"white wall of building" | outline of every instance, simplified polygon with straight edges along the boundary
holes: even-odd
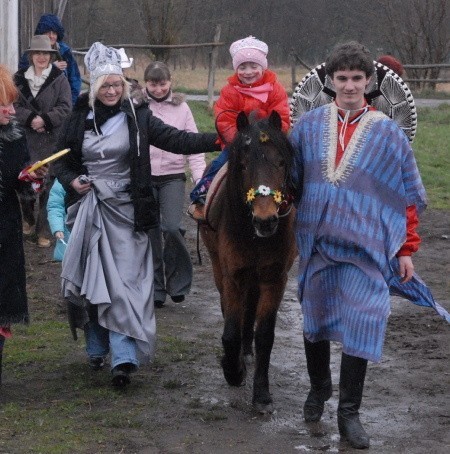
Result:
[[[18,6],[19,0],[0,0],[0,63],[6,65],[13,73],[17,70],[19,57],[19,43],[18,20]]]

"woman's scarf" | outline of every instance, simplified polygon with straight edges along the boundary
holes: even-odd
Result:
[[[102,135],[101,126],[108,120],[116,115],[120,112],[121,106],[121,100],[116,105],[112,106],[107,106],[102,103],[96,98],[94,105],[94,109],[93,110],[94,114],[94,118],[85,120],[85,131],[88,130],[98,131],[99,134]]]
[[[269,82],[265,83],[265,84],[254,87],[242,87],[238,85],[234,85],[234,88],[239,92],[246,95],[251,96],[257,99],[263,103],[267,102],[268,97],[270,92],[273,91],[273,84]]]
[[[52,66],[50,63],[49,66],[44,70],[40,76],[37,76],[33,65],[30,65],[24,74],[24,76],[28,82],[33,97],[36,97],[39,91],[51,72]]]

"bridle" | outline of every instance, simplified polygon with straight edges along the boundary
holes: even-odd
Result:
[[[279,217],[283,217],[287,216],[290,212],[292,208],[292,197],[288,195],[284,194],[284,190],[272,189],[268,186],[263,185],[259,185],[257,189],[252,187],[247,191],[246,196],[246,201],[247,205],[251,208],[256,197],[259,196],[265,197],[272,196],[277,207],[277,213]]]

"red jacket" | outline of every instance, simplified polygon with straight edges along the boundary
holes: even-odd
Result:
[[[282,128],[286,133],[290,127],[288,97],[285,89],[277,80],[276,74],[270,70],[266,70],[260,80],[250,86],[240,82],[236,74],[228,78],[228,84],[223,87],[221,91],[220,96],[214,106],[214,111],[216,119],[216,123],[219,134],[223,139],[221,148],[225,147],[223,141],[230,143],[234,138],[237,131],[236,124],[236,119],[239,112],[244,111],[247,115],[256,110],[258,118],[268,117],[274,109],[280,114],[282,121]],[[239,92],[235,87],[239,87],[245,89],[251,89],[256,87],[260,87],[265,84],[269,84],[269,89],[267,101],[263,102],[251,95]]]

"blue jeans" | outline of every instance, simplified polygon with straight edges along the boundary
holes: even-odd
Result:
[[[228,157],[229,153],[228,148],[225,148],[211,163],[207,171],[191,192],[190,194],[190,198],[193,203],[204,203],[204,200],[213,179],[223,165],[228,161]]]
[[[180,178],[162,182],[153,182],[153,192],[155,199],[159,206],[160,216],[160,225],[149,232],[152,248],[154,270],[155,300],[164,302],[167,294],[173,296],[186,295],[190,290],[192,281],[193,271],[190,255],[186,247],[182,225],[185,185],[185,181]]]
[[[101,326],[95,321],[90,321],[84,326],[84,331],[86,342],[86,351],[89,357],[105,357],[111,349],[111,369],[120,364],[127,363],[131,363],[139,368],[139,362],[137,358],[137,350],[136,341],[132,338],[116,332],[107,329]]]

